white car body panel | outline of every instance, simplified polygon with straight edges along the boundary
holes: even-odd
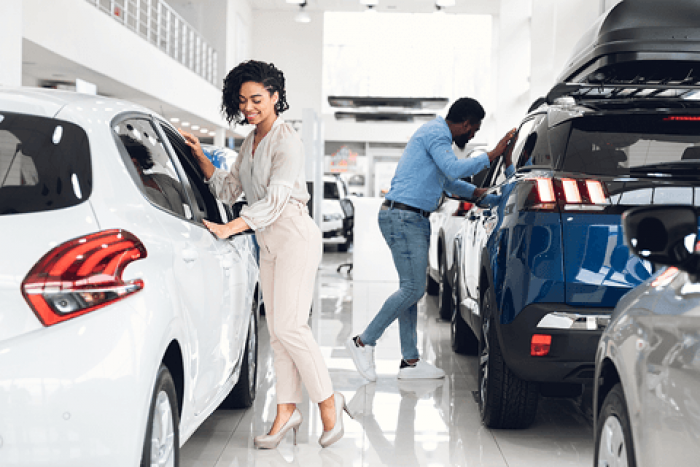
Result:
[[[258,274],[251,238],[247,236],[219,241],[199,223],[176,217],[148,202],[129,175],[109,125],[119,112],[132,111],[150,115],[148,110],[126,102],[70,93],[0,88],[0,112],[28,113],[71,121],[86,129],[91,152],[93,187],[88,201],[60,210],[0,216],[0,242],[21,247],[4,249],[0,270],[0,415],[0,466],[94,467],[139,465],[155,376],[170,345],[181,352],[184,391],[180,419],[180,442],[181,446],[227,395],[238,380],[241,358],[247,335]],[[117,302],[62,323],[44,328],[22,296],[20,284],[33,265],[50,249],[75,237],[112,228],[128,230],[144,244],[148,255],[128,265],[123,274],[124,281],[142,278],[144,289]]]
[[[330,200],[324,199],[322,205],[322,214],[323,216],[321,229],[323,233],[329,232],[338,231],[338,235],[342,235],[343,221],[344,215],[339,203],[337,200]],[[333,218],[326,220],[331,215]]]

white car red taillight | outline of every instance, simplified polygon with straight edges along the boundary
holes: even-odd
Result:
[[[142,289],[144,285],[141,279],[124,282],[121,276],[126,266],[132,262],[147,256],[146,249],[139,239],[127,231],[115,229],[95,233],[68,241],[51,250],[38,261],[24,279],[21,286],[23,295],[41,322],[47,327],[63,321],[74,318],[122,299]]]

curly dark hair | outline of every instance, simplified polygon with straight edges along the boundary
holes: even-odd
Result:
[[[150,169],[154,166],[153,159],[149,149],[144,144],[128,134],[123,134],[118,136],[124,145],[130,157],[136,160],[144,171]]]
[[[275,110],[278,115],[289,108],[286,98],[285,81],[283,73],[271,63],[252,60],[241,63],[232,69],[224,79],[221,111],[229,123],[244,124],[248,123],[239,106],[240,87],[247,82],[254,82],[259,83],[267,89],[271,97],[276,91],[280,96],[275,106]]]

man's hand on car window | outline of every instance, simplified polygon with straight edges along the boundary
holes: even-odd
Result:
[[[514,137],[517,131],[515,127],[507,133],[504,136],[499,142],[493,150],[487,153],[488,157],[491,162],[503,153],[506,149],[510,140]]]

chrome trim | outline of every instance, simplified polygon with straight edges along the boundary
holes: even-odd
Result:
[[[582,314],[570,312],[553,312],[544,316],[537,325],[537,328],[564,329],[594,331],[599,331],[604,330],[609,323],[610,319],[610,314]]]
[[[461,305],[468,309],[472,315],[480,316],[480,310],[478,302],[475,300],[471,298],[464,298],[466,299],[462,300]]]

